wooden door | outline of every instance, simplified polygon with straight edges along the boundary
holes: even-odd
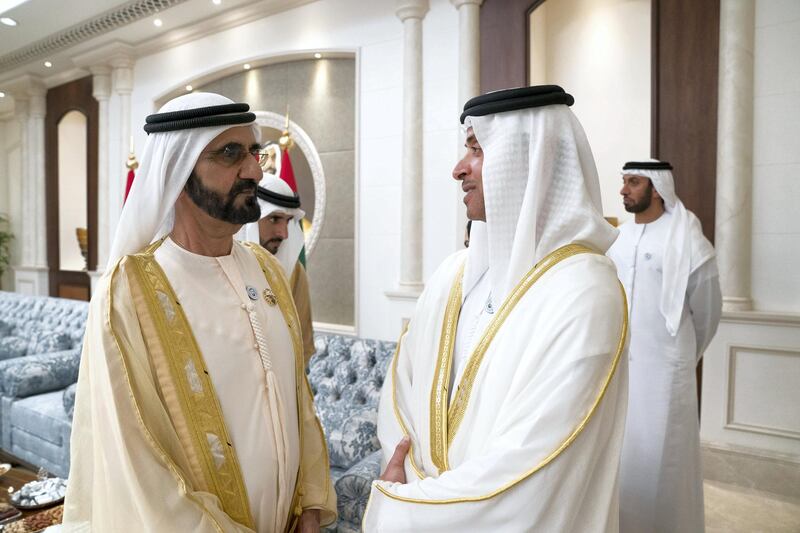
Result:
[[[97,254],[97,172],[98,104],[92,95],[92,77],[90,76],[50,89],[47,94],[47,113],[45,123],[45,141],[47,250],[49,267],[50,296],[90,300],[90,280],[87,271],[96,270]],[[85,246],[79,245],[78,228],[86,230]],[[72,223],[70,216],[79,218],[81,223]]]

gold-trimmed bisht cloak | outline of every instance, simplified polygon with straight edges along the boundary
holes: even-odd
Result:
[[[618,466],[624,426],[627,385],[626,347],[627,337],[627,304],[612,262],[584,246],[572,244],[552,252],[523,277],[496,312],[470,357],[454,392],[449,391],[454,341],[463,298],[461,286],[466,251],[450,256],[428,282],[387,373],[379,409],[378,430],[385,465],[404,434],[411,438],[411,450],[405,462],[406,484],[374,481],[363,522],[365,532],[461,532],[468,531],[569,533],[615,532],[618,528]]]
[[[336,500],[329,474],[327,450],[305,375],[300,328],[287,281],[279,263],[261,247],[234,242],[231,255],[214,259],[189,253],[166,239],[122,260],[100,280],[90,307],[80,368],[71,443],[71,468],[65,507],[65,531],[244,532],[292,531],[303,509],[319,509],[323,525],[336,519]]]

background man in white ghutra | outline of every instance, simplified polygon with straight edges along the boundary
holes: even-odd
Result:
[[[714,249],[703,234],[698,218],[686,209],[675,193],[671,164],[659,161],[627,162],[623,168],[623,186],[621,192],[626,211],[634,213],[635,218],[621,226],[619,237],[607,254],[616,264],[630,302],[631,341],[629,366],[630,378],[628,413],[621,465],[620,528],[623,533],[691,533],[704,531],[704,505],[700,451],[696,375],[696,366],[716,331],[721,313],[722,301]]]
[[[603,255],[617,233],[602,217],[597,171],[583,130],[568,107],[574,100],[558,86],[540,86],[491,93],[468,101],[461,119],[466,127],[466,154],[452,172],[464,191],[468,217],[473,220],[469,248],[446,259],[428,282],[394,358],[382,392],[377,429],[387,467],[381,480],[374,482],[363,525],[366,531],[463,532],[615,532],[618,527],[617,477],[624,421],[627,374],[626,368],[627,312],[624,294],[611,261]]]
[[[289,281],[292,295],[298,315],[302,332],[305,364],[315,352],[312,313],[308,277],[306,270],[300,258],[305,242],[301,222],[306,214],[301,208],[301,200],[284,180],[274,173],[264,172],[264,176],[259,184],[256,192],[261,213],[259,221],[245,225],[239,235],[242,240],[259,243],[280,262]]]

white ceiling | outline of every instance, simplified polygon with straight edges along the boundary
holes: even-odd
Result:
[[[216,5],[210,0],[185,0],[154,15],[146,17],[75,45],[71,45],[32,59],[25,64],[0,69],[0,92],[5,82],[25,74],[41,77],[47,86],[57,85],[69,79],[76,68],[72,57],[114,42],[131,45],[137,54],[152,52],[154,47],[163,48],[184,42],[201,31],[206,34],[262,16],[267,16],[314,0],[222,0],[220,5]],[[82,24],[100,15],[131,3],[108,0],[29,0],[4,12],[0,12],[0,16],[13,18],[19,23],[15,28],[0,24],[0,58],[51,37],[68,28]],[[164,22],[160,28],[152,23],[156,16]],[[54,65],[48,68],[43,65],[46,59]],[[0,0],[0,11],[6,3],[10,0]],[[20,0],[11,0],[12,4]]]

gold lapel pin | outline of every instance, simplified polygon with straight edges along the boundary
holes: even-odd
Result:
[[[270,288],[265,288],[262,294],[264,299],[269,306],[275,306],[277,303],[277,299],[276,297]]]

